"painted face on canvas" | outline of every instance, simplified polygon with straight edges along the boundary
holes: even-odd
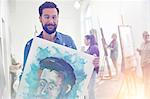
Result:
[[[56,99],[59,94],[61,90],[63,78],[63,75],[60,73],[56,71],[55,70],[51,71],[47,69],[44,69],[42,73],[40,78],[40,82],[38,90],[38,94],[40,94],[42,96],[50,97],[50,99]]]

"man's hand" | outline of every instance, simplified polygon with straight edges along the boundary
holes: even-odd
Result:
[[[93,63],[94,67],[99,67],[99,59],[101,58],[97,57],[95,59],[94,57]]]

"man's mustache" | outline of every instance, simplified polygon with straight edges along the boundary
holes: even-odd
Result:
[[[56,24],[45,24],[45,26],[56,26]]]

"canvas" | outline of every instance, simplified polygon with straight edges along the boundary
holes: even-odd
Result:
[[[31,46],[27,61],[25,68],[19,88],[17,94],[16,99],[80,99],[84,98],[90,78],[92,74],[94,66],[93,66],[92,62],[94,58],[94,56],[89,55],[83,52],[66,47],[46,40],[39,38],[35,37],[33,40],[32,46]]]
[[[121,42],[122,48],[121,50],[123,55],[121,56],[124,57],[124,66],[122,65],[121,69],[122,71],[130,69],[135,67],[136,65],[137,67],[137,63],[135,55],[134,44],[133,39],[132,30],[131,26],[127,25],[120,25],[119,28],[119,33]]]

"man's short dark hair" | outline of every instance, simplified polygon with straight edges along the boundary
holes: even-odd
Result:
[[[71,89],[75,83],[76,79],[75,75],[74,70],[71,65],[64,60],[60,58],[52,57],[48,57],[40,61],[40,68],[41,70],[45,69],[45,68],[50,70],[51,71],[55,70],[56,71],[60,72],[64,74],[64,84],[67,85],[65,84],[70,84],[71,85]]]
[[[56,4],[52,2],[46,2],[42,4],[39,8],[39,14],[41,17],[43,9],[48,8],[56,8],[56,9],[59,16],[59,9],[58,9]]]

